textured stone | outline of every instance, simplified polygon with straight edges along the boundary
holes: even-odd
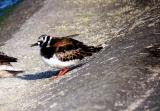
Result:
[[[159,72],[159,58],[150,56],[144,52],[144,48],[154,43],[160,43],[159,34],[159,18],[160,14],[159,4],[154,4],[151,6],[144,6],[142,10],[138,8],[132,2],[113,0],[99,0],[95,1],[91,0],[57,0],[46,0],[41,8],[31,16],[22,24],[17,32],[12,33],[13,38],[7,41],[5,45],[0,47],[1,50],[8,54],[19,58],[19,62],[14,66],[18,66],[26,71],[25,73],[21,74],[16,78],[8,78],[0,80],[0,110],[3,111],[77,111],[134,111],[132,110],[138,111],[149,110],[151,111],[160,110],[159,92],[159,81],[160,77]],[[81,35],[75,38],[84,42],[87,44],[91,44],[95,45],[106,42],[106,48],[99,53],[90,58],[86,59],[85,64],[73,70],[65,75],[64,77],[54,81],[47,79],[56,73],[56,71],[43,63],[39,56],[39,48],[30,48],[29,44],[35,42],[38,36],[45,33],[58,36],[74,33],[80,33]]]

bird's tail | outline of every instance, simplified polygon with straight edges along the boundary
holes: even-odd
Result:
[[[87,52],[91,52],[95,53],[100,51],[103,47],[99,46],[89,46],[87,50],[89,51]]]

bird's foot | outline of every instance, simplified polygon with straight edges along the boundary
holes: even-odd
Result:
[[[54,80],[66,74],[70,69],[68,68],[64,68],[62,69],[61,69],[57,75],[58,76],[54,76],[50,78],[50,80]]]

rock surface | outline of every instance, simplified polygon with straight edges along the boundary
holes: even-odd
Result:
[[[9,55],[19,58],[19,62],[13,66],[19,67],[27,71],[16,78],[6,78],[0,80],[0,110],[3,111],[71,111],[145,111],[147,110],[152,111],[160,111],[160,102],[159,98],[160,94],[160,74],[159,64],[160,58],[151,56],[144,51],[146,46],[147,47],[152,44],[160,42],[159,34],[160,26],[159,20],[160,14],[160,6],[159,1],[154,1],[151,6],[146,3],[137,3],[137,0],[132,0],[134,2],[114,0],[99,0],[95,1],[91,0],[57,0],[45,0],[43,6],[37,11],[24,20],[20,21],[21,25],[18,25],[18,30],[13,27],[8,29],[9,25],[4,27],[3,31],[11,30],[12,38],[7,41],[4,46],[0,47],[0,49]],[[63,77],[58,80],[54,81],[49,80],[48,77],[54,75],[56,71],[43,63],[39,56],[39,48],[30,48],[28,45],[36,41],[38,36],[45,33],[58,36],[75,33],[80,33],[81,35],[75,38],[89,44],[96,45],[104,42],[107,44],[106,48],[99,53],[90,58],[86,59],[87,63],[73,70]],[[36,3],[33,5],[29,5],[31,9]],[[7,33],[1,33],[1,35],[5,34]],[[23,4],[21,7],[26,5]]]

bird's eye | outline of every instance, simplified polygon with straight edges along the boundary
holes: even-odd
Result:
[[[40,45],[40,41],[36,42],[39,44],[37,45]]]

